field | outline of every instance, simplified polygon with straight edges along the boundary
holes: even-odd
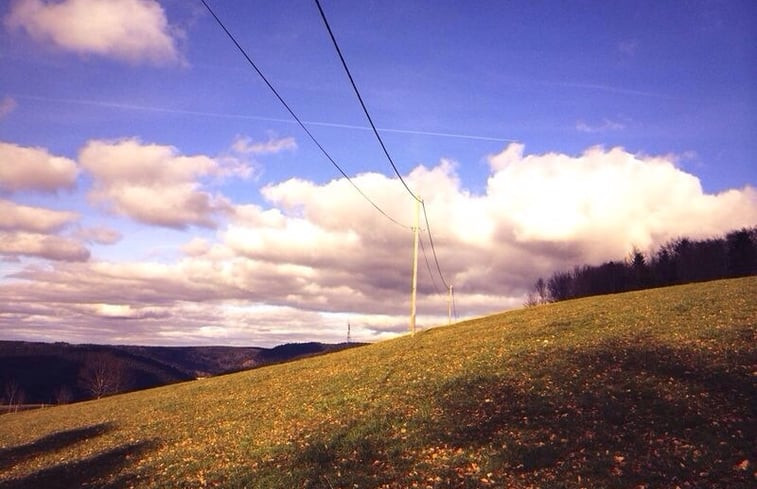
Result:
[[[0,416],[0,488],[32,487],[267,488],[503,488],[745,488],[757,485],[756,425],[757,393],[757,278],[751,277],[569,301],[509,312],[323,356],[93,401]]]

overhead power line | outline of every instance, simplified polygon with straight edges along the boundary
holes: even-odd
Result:
[[[344,68],[356,95],[371,127],[385,155],[397,176],[406,189],[415,200],[421,200],[409,187],[402,176],[390,155],[371,117],[357,87],[334,35],[319,1],[315,0],[322,19],[327,29],[333,44]]]
[[[428,257],[426,253],[425,246],[422,239],[419,240],[428,272],[432,282],[433,288],[438,295],[440,292],[437,286],[436,281],[429,262]]]
[[[211,15],[255,71],[292,117],[324,155],[339,172],[360,194],[367,201],[380,213],[395,224],[404,228],[409,228],[390,216],[365,194],[330,155],[274,87],[212,9],[206,0],[200,0]],[[413,192],[405,181],[389,153],[370,115],[347,65],[321,6],[319,0],[315,0],[318,9],[342,64],[374,134],[393,169],[400,181],[408,192],[418,204],[422,205],[426,224],[426,228],[431,246],[437,271],[445,287],[453,294],[453,290],[445,279],[440,267],[429,223],[425,205],[422,199]],[[435,289],[438,292],[425,249],[421,240],[425,261]],[[416,223],[414,229],[417,241],[418,224],[416,215]],[[454,308],[454,295],[451,299]]]
[[[424,201],[413,192],[406,183],[389,153],[373,121],[354,80],[325,14],[319,0],[315,0],[316,5],[344,69],[369,123],[385,155],[397,176],[406,189],[414,199],[422,205],[428,234],[437,270],[441,279],[448,291],[452,289],[445,279],[440,267],[434,244],[432,235],[429,224]]]
[[[421,204],[423,209],[424,218],[426,223],[426,228],[429,239],[431,246],[436,267],[443,284],[449,290],[450,286],[445,279],[441,270],[438,259],[434,244],[427,213],[426,211],[425,202],[421,200]]]
[[[407,229],[408,227],[393,218],[389,215],[364,193],[331,156],[320,143],[293,110],[269,81],[247,53],[205,0],[200,0],[211,15],[255,71],[271,91],[324,155],[341,174],[360,194],[367,201],[379,212],[385,217],[394,223],[402,227]]]

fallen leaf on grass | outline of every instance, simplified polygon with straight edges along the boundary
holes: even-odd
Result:
[[[750,464],[748,459],[744,459],[743,461],[736,465],[734,467],[735,470],[740,470],[744,471],[747,470]]]

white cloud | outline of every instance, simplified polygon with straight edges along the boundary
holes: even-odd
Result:
[[[114,229],[106,227],[81,227],[73,233],[73,237],[84,241],[107,245],[114,244],[121,240],[122,234],[118,231]]]
[[[19,231],[24,231],[42,233],[48,233],[60,230],[64,226],[79,219],[79,215],[75,213],[66,211],[59,211],[36,207],[21,205],[4,199],[0,199],[0,230]]]
[[[181,32],[168,24],[163,8],[155,0],[66,0],[55,2],[48,2],[40,0],[16,0],[4,20],[6,27],[13,29],[22,29],[35,40],[51,44],[61,49],[81,54],[93,54],[127,61],[133,63],[146,62],[157,64],[176,62],[180,60],[176,39],[181,36]]]
[[[90,253],[79,241],[59,236],[36,233],[0,231],[0,255],[35,257],[58,261],[85,261],[89,259]]]
[[[0,141],[0,190],[10,191],[31,190],[50,192],[65,188],[70,188],[74,186],[78,172],[76,163],[70,159],[51,155],[46,149],[33,147],[26,147]]]
[[[294,178],[262,189],[268,204],[235,206],[227,224],[213,237],[194,238],[183,247],[185,255],[175,262],[65,263],[23,269],[13,275],[13,282],[0,283],[0,304],[58,304],[56,319],[84,328],[107,317],[106,338],[126,338],[129,342],[271,343],[311,339],[340,340],[349,320],[355,339],[381,338],[407,329],[412,233],[381,216],[342,178],[322,185]],[[679,236],[704,237],[757,223],[757,191],[750,187],[714,195],[705,193],[696,177],[675,166],[674,158],[636,155],[619,148],[591,148],[580,154],[525,154],[523,145],[513,144],[489,158],[491,172],[484,193],[473,194],[462,187],[453,162],[444,160],[434,167],[419,166],[404,178],[425,198],[439,262],[448,281],[455,285],[457,310],[463,316],[479,315],[518,306],[536,278],[574,265],[623,258],[632,246],[653,247]],[[413,204],[398,180],[377,174],[357,175],[353,180],[388,213],[409,223]],[[176,169],[165,165],[154,175],[133,175],[118,165],[101,172],[104,181],[184,181],[217,171],[212,162],[185,156]],[[446,293],[435,293],[422,256],[419,271],[419,326],[425,327],[446,323]],[[152,146],[147,153],[160,155],[158,162],[179,158],[174,149]],[[16,311],[0,312],[0,326],[19,329]],[[44,326],[47,312],[36,309],[34,322]],[[132,141],[131,149],[139,153],[147,146]],[[428,239],[424,237],[428,259],[432,260]],[[103,148],[121,150],[116,143]]]
[[[623,123],[607,119],[603,119],[601,123],[592,125],[580,120],[574,125],[577,131],[589,133],[596,133],[623,130],[627,126]]]
[[[501,230],[511,234],[517,243],[562,242],[580,246],[582,259],[592,261],[622,257],[632,244],[645,248],[682,235],[697,237],[709,236],[757,222],[757,194],[753,188],[733,190],[716,195],[705,194],[698,179],[676,167],[672,158],[637,156],[618,148],[608,150],[598,147],[591,148],[578,156],[551,154],[522,156],[522,146],[513,145],[504,152],[490,157],[490,164],[498,170],[490,177],[487,192],[495,205],[493,212]]]
[[[295,139],[291,137],[278,138],[272,135],[265,141],[254,141],[248,137],[239,135],[235,138],[232,144],[232,149],[239,154],[272,154],[279,153],[283,151],[291,151],[296,149],[297,145]]]
[[[492,170],[485,195],[472,195],[461,187],[452,163],[445,161],[433,168],[418,167],[407,178],[413,188],[425,196],[436,247],[446,278],[458,287],[458,292],[477,297],[472,312],[482,313],[521,296],[537,276],[577,264],[622,258],[633,246],[652,247],[676,236],[710,236],[757,222],[755,191],[750,188],[713,195],[704,194],[697,178],[678,169],[669,158],[637,156],[618,149],[591,148],[579,156],[552,154],[523,156],[523,145],[512,145],[490,159]],[[294,179],[264,188],[263,194],[275,208],[248,206],[237,208],[236,218],[221,234],[221,245],[247,261],[236,273],[241,281],[247,272],[259,279],[271,272],[271,283],[277,276],[282,286],[269,285],[270,299],[285,297],[285,303],[332,311],[352,310],[399,313],[405,308],[411,238],[409,231],[393,225],[366,203],[344,179],[321,185]],[[355,182],[370,195],[380,196],[379,204],[393,216],[412,216],[412,204],[397,181],[380,175],[368,174],[356,177]],[[421,288],[429,292],[432,286],[427,278]],[[204,244],[204,250],[217,249]]]
[[[12,259],[17,259],[23,256],[58,261],[84,261],[89,259],[90,253],[79,240],[60,236],[56,234],[69,225],[79,220],[79,214],[67,211],[61,211],[19,204],[5,199],[0,199],[0,256]]]
[[[92,314],[98,317],[109,319],[161,319],[170,317],[170,313],[165,308],[157,307],[140,307],[127,304],[108,304],[101,303],[91,305],[88,310],[85,307],[81,312]]]
[[[211,176],[225,176],[229,170],[212,158],[203,155],[182,156],[175,147],[153,144],[146,144],[136,139],[125,139],[118,141],[89,141],[81,151],[79,157],[80,164],[94,176],[94,186],[89,196],[97,202],[104,202],[116,212],[144,223],[175,228],[184,228],[190,225],[215,227],[218,215],[228,212],[231,208],[227,199],[220,195],[212,195],[202,189],[200,178]]]

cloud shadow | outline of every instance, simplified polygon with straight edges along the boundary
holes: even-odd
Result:
[[[50,452],[56,451],[66,447],[104,434],[112,430],[114,427],[112,423],[103,423],[54,433],[40,438],[32,442],[22,445],[6,448],[0,448],[0,470],[6,469],[22,461]]]
[[[564,368],[537,373],[537,382],[526,382],[492,376],[456,379],[438,389],[435,401],[437,412],[442,413],[425,421],[432,444],[475,450],[483,449],[491,454],[487,471],[513,475],[536,484],[547,480],[583,480],[584,485],[625,487],[674,485],[704,487],[749,487],[751,472],[733,469],[743,460],[749,460],[756,433],[754,424],[757,390],[748,372],[733,365],[749,365],[755,360],[750,352],[730,352],[743,358],[731,358],[727,363],[689,351],[666,348],[612,347],[590,352],[560,352],[571,361]]]
[[[0,489],[44,488],[49,489],[66,489],[76,487],[96,487],[100,489],[115,489],[136,484],[137,474],[130,474],[113,476],[123,467],[140,457],[157,446],[156,441],[142,441],[123,445],[105,451],[88,458],[71,462],[67,462],[44,469],[20,478],[14,479],[0,483]]]

